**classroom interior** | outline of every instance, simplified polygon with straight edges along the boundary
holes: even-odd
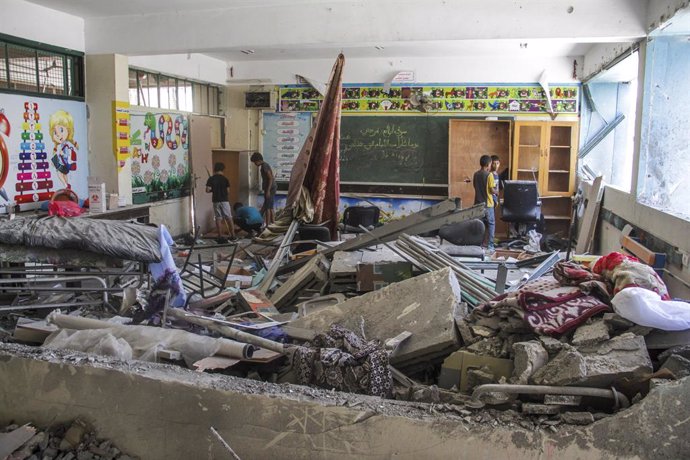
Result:
[[[275,210],[285,207],[291,172],[326,94],[329,75],[339,53],[343,55],[339,160],[340,216],[351,206],[377,206],[382,225],[458,197],[463,209],[474,205],[475,190],[471,181],[482,155],[498,155],[505,180],[534,182],[541,209],[540,231],[556,250],[565,250],[582,221],[593,184],[602,181],[594,227],[588,230],[587,253],[599,255],[621,250],[621,239],[630,234],[651,253],[665,255],[664,280],[673,298],[690,299],[690,142],[690,7],[686,0],[483,0],[388,0],[366,1],[334,0],[0,0],[0,219],[46,212],[54,192],[63,188],[101,208],[106,219],[133,219],[166,226],[173,238],[215,236],[214,210],[205,182],[219,162],[230,182],[229,202],[261,208],[264,199],[259,171],[249,158],[258,151],[272,167],[277,186]],[[348,446],[335,451],[319,446],[289,446],[290,458],[348,458]],[[430,434],[420,431],[404,442],[393,421],[382,429],[395,441],[408,446]],[[508,244],[512,235],[499,207],[496,212],[496,241]],[[67,139],[56,140],[53,119],[58,115],[69,117]],[[255,459],[267,457],[281,441],[257,447]],[[67,167],[59,167],[54,152],[67,148]],[[174,406],[162,396],[161,411],[175,412]],[[174,395],[192,405],[196,392],[183,397],[178,389]],[[28,150],[32,141],[41,144],[39,150]],[[174,384],[166,380],[155,392]],[[256,402],[253,410],[269,410]]]

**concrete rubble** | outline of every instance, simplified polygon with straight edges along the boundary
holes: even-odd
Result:
[[[458,336],[454,326],[455,318],[464,314],[460,307],[460,286],[449,268],[416,277],[349,300],[343,303],[325,308],[290,323],[295,327],[308,329],[318,332],[325,332],[332,324],[337,323],[353,331],[363,331],[365,337],[383,339],[394,337],[404,331],[411,331],[411,337],[401,344],[390,363],[401,368],[420,362],[424,362],[442,355],[447,355],[449,350],[458,349]]]
[[[612,312],[605,302],[583,315],[578,305],[567,307],[574,316],[561,324],[559,315],[540,314],[542,306],[529,311],[523,292],[539,294],[539,283],[554,284],[554,276],[547,274],[497,296],[491,276],[447,255],[432,238],[409,237],[400,230],[396,243],[365,248],[356,240],[342,244],[353,249],[340,252],[333,246],[286,270],[295,260],[269,264],[270,254],[285,253],[285,243],[266,250],[249,244],[240,251],[231,244],[218,248],[189,248],[175,258],[187,297],[185,305],[173,307],[173,286],[148,285],[144,277],[122,276],[103,279],[114,294],[102,299],[80,286],[76,295],[62,291],[25,302],[23,296],[5,315],[0,307],[0,342],[25,343],[49,353],[71,353],[68,349],[114,358],[123,363],[161,364],[221,380],[234,378],[282,388],[320,388],[347,400],[352,394],[375,395],[381,402],[419,405],[432,414],[453,415],[464,422],[480,425],[502,421],[519,427],[553,433],[599,423],[619,412],[624,414],[645,403],[648,394],[663,391],[676,380],[690,376],[690,341],[677,334],[673,337],[634,323]],[[82,453],[75,458],[118,458],[109,447],[103,451],[89,447],[91,457]],[[356,414],[355,423],[366,423],[378,413],[375,404]],[[41,458],[66,459],[71,457],[43,449]],[[578,289],[566,284],[558,286],[560,296]],[[554,255],[544,254],[538,261],[557,260]],[[206,436],[229,435],[221,430]],[[189,265],[196,250],[198,263]],[[554,320],[554,329],[541,328]],[[239,284],[229,276],[242,276]],[[385,237],[392,242],[395,231]]]
[[[71,423],[53,425],[49,428],[44,430],[38,430],[29,424],[21,426],[14,424],[9,425],[0,431],[0,458],[6,458],[10,460],[33,460],[37,459],[50,460],[134,460],[138,458],[126,454],[116,447],[111,441],[99,439],[93,429],[85,421],[78,419]],[[29,436],[21,437],[21,432],[27,432]]]

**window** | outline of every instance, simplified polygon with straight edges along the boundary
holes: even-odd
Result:
[[[0,34],[0,90],[19,92],[41,93],[64,97],[83,99],[84,95],[83,76],[83,54],[70,50],[66,50]]]
[[[690,221],[690,188],[688,184],[687,168],[690,163],[690,143],[687,136],[690,131],[690,81],[687,77],[690,73],[690,34],[651,38],[647,46],[641,135],[640,144],[640,162],[637,193],[639,202]]]
[[[585,95],[582,107],[581,124],[582,151],[584,155],[580,165],[585,175],[602,176],[606,184],[613,186],[626,192],[630,192],[632,183],[637,92],[637,81],[639,53],[634,51],[621,59],[615,64],[592,79],[583,86]],[[589,145],[594,145],[589,151]]]
[[[207,115],[219,115],[220,88],[208,84],[196,82],[167,75],[149,72],[144,70],[129,68],[129,104],[149,107],[184,111]]]

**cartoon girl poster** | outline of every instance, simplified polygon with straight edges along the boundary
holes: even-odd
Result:
[[[68,178],[68,172],[76,170],[76,165],[78,145],[74,138],[74,122],[71,114],[63,110],[59,110],[50,116],[49,122],[50,134],[51,138],[55,144],[51,161],[58,173],[59,178],[65,188],[71,189]]]

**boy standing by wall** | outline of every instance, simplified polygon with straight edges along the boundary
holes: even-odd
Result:
[[[264,160],[262,155],[256,152],[251,155],[250,161],[256,165],[260,170],[262,181],[262,188],[264,195],[264,202],[260,213],[263,215],[266,225],[273,223],[274,219],[274,199],[277,188],[272,169]]]
[[[228,199],[228,191],[230,184],[227,178],[222,174],[225,167],[223,163],[217,162],[214,166],[214,174],[208,178],[206,185],[206,193],[212,193],[212,198],[215,220],[219,244],[228,241],[222,236],[220,224],[221,220],[225,221],[226,225],[231,236],[232,241],[237,240],[232,219],[232,214]]]
[[[487,155],[483,155],[480,159],[480,169],[474,173],[473,180],[473,184],[475,192],[475,197],[474,204],[484,203],[486,207],[485,210],[484,220],[488,230],[488,250],[491,254],[494,250],[494,241],[495,225],[494,204],[493,195],[497,193],[497,188],[493,175],[490,171],[491,157]]]

